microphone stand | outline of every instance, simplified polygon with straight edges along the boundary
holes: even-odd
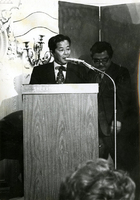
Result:
[[[114,127],[114,161],[115,169],[117,169],[117,136],[116,138],[117,134],[117,130],[116,127],[117,129],[116,123],[117,125],[116,116],[117,111],[116,108],[116,88],[115,81],[111,78],[113,77],[111,77],[106,73],[102,71],[97,68],[96,68],[93,66],[87,63],[83,60],[72,58],[68,58],[65,60],[69,61],[78,62],[83,64],[89,68],[90,69],[94,71],[95,70],[102,74],[104,74],[106,76],[112,81],[114,89],[114,125],[113,123]]]

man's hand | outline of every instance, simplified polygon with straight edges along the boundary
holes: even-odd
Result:
[[[122,124],[120,121],[116,121],[116,129],[117,133],[120,132]],[[111,128],[111,134],[113,132],[114,128],[114,121],[112,121]]]

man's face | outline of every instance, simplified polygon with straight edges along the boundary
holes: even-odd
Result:
[[[70,55],[71,51],[69,42],[66,40],[62,41],[57,43],[57,48],[56,48],[54,53],[53,54],[55,62],[56,62],[61,65],[64,64],[66,64],[67,63],[66,58],[68,58]]]
[[[93,55],[93,59],[92,57],[94,67],[98,68],[100,70],[105,72],[107,70],[111,63],[111,60],[107,52],[108,51],[105,51],[101,53],[96,53]]]

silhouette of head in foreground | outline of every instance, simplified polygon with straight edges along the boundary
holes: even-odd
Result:
[[[109,164],[107,160],[103,159],[98,159],[96,162],[90,161],[82,165],[78,166],[78,167],[73,173],[66,177],[64,181],[61,183],[60,187],[59,196],[59,200],[133,200],[135,197],[135,184],[133,181],[126,172],[118,170],[114,170],[112,166]]]

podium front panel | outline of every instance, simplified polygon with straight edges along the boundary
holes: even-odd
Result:
[[[53,92],[46,88],[51,86],[45,85],[41,86],[35,85],[27,85],[23,86],[23,104],[24,108],[23,112],[24,126],[24,188],[25,186],[24,196],[25,200],[54,200],[58,199],[58,195],[60,184],[63,178],[65,178],[68,173],[75,169],[77,165],[88,160],[95,160],[98,156],[98,116],[97,97],[98,85],[93,84],[89,84],[89,87],[94,87],[94,93],[89,88],[90,92],[88,92],[86,88],[86,93],[80,92],[70,93],[66,92]],[[56,86],[59,91],[61,90],[61,86]],[[82,86],[83,85],[78,84],[83,87],[88,88],[86,84]],[[41,87],[43,88],[41,92]]]

